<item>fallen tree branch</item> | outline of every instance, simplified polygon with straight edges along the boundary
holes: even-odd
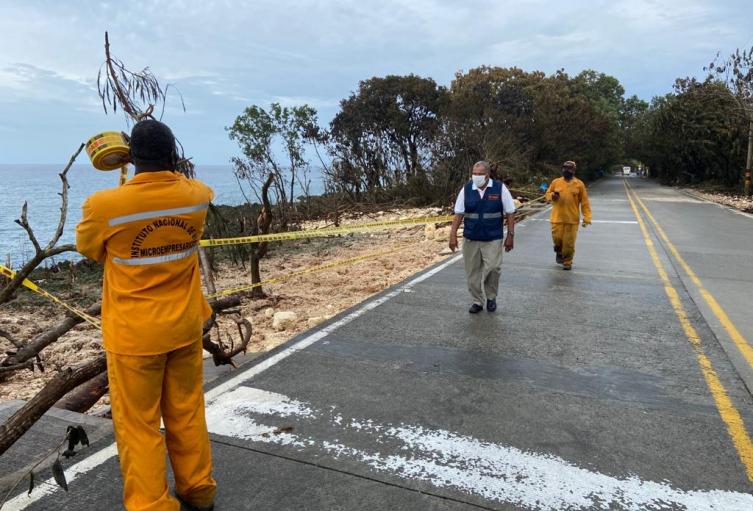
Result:
[[[12,344],[17,348],[19,348],[23,347],[23,342],[19,341],[12,336],[7,332],[4,330],[0,329],[0,337],[2,337],[9,341]]]
[[[242,353],[245,353],[252,336],[252,325],[248,320],[240,318],[235,318],[241,340],[240,344],[233,347],[229,351],[225,351],[219,343],[215,343],[211,341],[210,335],[211,323],[208,328],[205,325],[205,333],[202,340],[204,349],[209,352],[212,356],[215,366],[226,365],[230,365],[235,368],[237,367],[232,358]],[[209,321],[214,322],[214,317]]]
[[[58,324],[38,335],[28,342],[24,344],[14,353],[9,355],[0,363],[0,367],[22,364],[35,357],[45,348],[54,342],[77,325],[84,322],[83,318],[71,314]],[[97,303],[84,310],[89,316],[98,316],[101,311],[101,305]]]
[[[55,403],[54,407],[80,413],[84,413],[88,410],[102,398],[109,391],[109,381],[107,372],[104,371],[71,391]]]
[[[4,453],[50,408],[66,393],[106,370],[105,354],[101,354],[91,361],[72,368],[66,368],[59,373],[38,392],[34,397],[18,410],[0,426],[0,456]]]
[[[23,363],[10,366],[0,366],[0,375],[5,375],[3,374],[21,370],[25,370],[27,369],[33,371],[34,369],[34,361],[30,360],[30,361]]]

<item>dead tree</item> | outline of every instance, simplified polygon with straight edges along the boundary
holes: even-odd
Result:
[[[272,221],[272,208],[269,196],[269,190],[274,181],[274,175],[270,173],[262,187],[262,209],[258,217],[252,234],[268,234]],[[261,282],[260,267],[260,260],[268,253],[268,243],[252,244],[250,250],[250,269],[252,284],[257,284]],[[250,297],[255,298],[263,298],[266,296],[261,286],[257,286],[250,292]]]
[[[67,216],[68,204],[68,188],[67,173],[85,145],[81,144],[78,149],[72,156],[63,170],[59,175],[62,183],[60,215],[55,233],[46,245],[42,248],[28,220],[28,205],[26,201],[22,207],[21,216],[16,221],[26,232],[35,250],[34,256],[22,266],[16,274],[0,291],[0,304],[7,302],[22,285],[24,280],[44,261],[49,258],[67,252],[75,252],[75,246],[71,244],[57,245],[64,231]]]
[[[102,65],[97,78],[98,93],[106,114],[110,109],[114,113],[120,108],[125,114],[127,123],[136,122],[149,118],[154,118],[155,105],[161,105],[160,121],[164,113],[168,92],[172,85],[168,83],[164,88],[148,67],[136,72],[129,70],[122,61],[112,55],[110,49],[109,35],[105,31],[105,61]],[[176,138],[178,157],[176,170],[190,177],[195,177],[195,168],[190,159],[185,157],[182,145]],[[178,91],[178,95],[184,112],[186,108],[182,97]]]

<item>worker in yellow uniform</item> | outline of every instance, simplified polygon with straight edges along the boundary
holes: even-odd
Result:
[[[571,270],[575,251],[575,245],[582,212],[582,224],[584,228],[592,223],[592,215],[586,187],[582,181],[575,177],[576,163],[572,161],[565,161],[562,166],[562,177],[553,180],[546,192],[546,200],[553,203],[550,219],[552,235],[557,264],[562,264],[563,270]]]
[[[123,500],[127,511],[179,511],[182,502],[190,510],[212,510],[216,489],[212,474],[211,451],[205,418],[203,393],[202,326],[212,313],[202,293],[197,253],[212,190],[204,184],[174,171],[177,157],[175,139],[168,126],[154,120],[143,120],[133,127],[130,140],[130,153],[137,175],[118,188],[99,191],[88,198],[83,206],[83,218],[77,229],[77,250],[86,256],[104,264],[102,303],[102,335],[106,353],[113,421],[123,480]],[[177,499],[169,493],[166,475],[166,449],[175,475]],[[165,436],[160,433],[160,418],[164,422]]]

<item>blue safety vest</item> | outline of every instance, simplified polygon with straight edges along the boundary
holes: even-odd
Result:
[[[499,181],[492,181],[492,184],[487,186],[483,198],[480,195],[478,190],[473,188],[473,182],[468,182],[464,188],[464,200],[465,204],[464,221],[464,237],[471,240],[480,241],[489,241],[503,239],[503,220],[504,212],[501,197],[503,184]]]

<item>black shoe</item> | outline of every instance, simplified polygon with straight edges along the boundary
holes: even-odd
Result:
[[[480,305],[475,303],[470,307],[468,312],[472,314],[475,314],[480,312],[483,311],[483,307]]]
[[[493,300],[487,300],[486,304],[486,308],[488,312],[492,312],[496,311],[497,308],[497,304],[495,299],[491,299]]]
[[[564,260],[561,254],[557,253],[556,256],[556,263],[559,264],[563,264]]]
[[[185,509],[188,511],[214,511],[214,503],[208,506],[200,507],[194,505],[189,502],[182,496],[176,493],[176,497],[182,505],[181,509]]]
[[[570,271],[572,269],[572,265],[570,264],[564,264],[562,269],[568,271]]]

